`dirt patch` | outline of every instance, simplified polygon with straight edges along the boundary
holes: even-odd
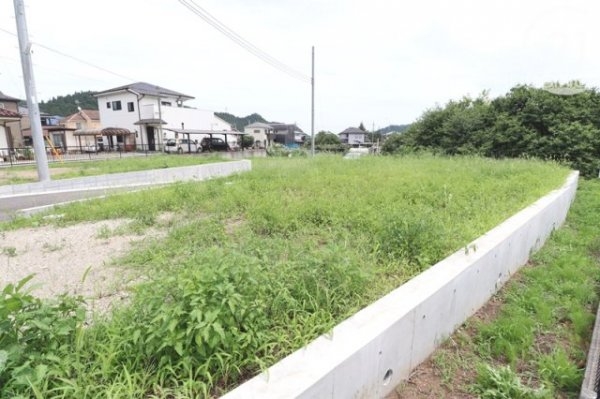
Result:
[[[9,231],[0,233],[0,289],[10,283],[16,283],[31,274],[35,275],[28,285],[32,293],[41,298],[49,298],[64,293],[82,295],[87,301],[92,310],[105,310],[113,301],[127,297],[126,285],[136,277],[130,269],[120,267],[116,260],[137,245],[142,245],[160,234],[157,230],[144,235],[127,234],[127,220],[112,220],[95,223],[83,223],[66,227],[47,226]]]

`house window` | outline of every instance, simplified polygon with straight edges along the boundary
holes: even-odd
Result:
[[[5,107],[4,103],[0,103],[0,109],[4,109]]]
[[[82,123],[80,122],[76,122],[76,129],[82,129]]]
[[[132,102],[128,102],[127,105],[128,112],[134,112],[134,103]]]
[[[107,102],[106,105],[109,110],[111,107],[111,103],[109,102]]]
[[[254,130],[254,134],[259,134],[260,132],[260,130]]]
[[[113,101],[112,103],[112,107],[113,111],[122,110],[121,101]]]
[[[163,101],[161,101],[161,105],[166,106],[171,106],[172,104],[171,102]]]

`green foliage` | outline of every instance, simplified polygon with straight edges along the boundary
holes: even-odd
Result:
[[[388,145],[385,152],[392,153],[404,147],[415,149],[425,149],[444,154],[477,154],[496,158],[509,157],[531,157],[558,161],[580,171],[585,176],[596,176],[600,165],[600,119],[596,118],[600,110],[600,95],[594,88],[576,95],[562,96],[528,86],[516,86],[505,95],[490,101],[485,93],[474,99],[466,97],[458,101],[451,101],[443,107],[437,107],[426,111],[406,132],[404,137]]]
[[[251,148],[254,144],[254,137],[250,135],[246,135],[242,136],[242,147],[245,148]]]
[[[407,152],[406,143],[406,139],[405,135],[399,133],[391,135],[385,140],[381,149],[382,153],[387,155],[392,154],[401,154]]]
[[[93,95],[97,92],[89,91],[83,91],[81,92],[77,92],[63,96],[58,96],[46,101],[42,101],[38,104],[41,111],[52,115],[66,116],[78,112],[78,106],[84,109],[98,110],[97,100]]]
[[[306,149],[300,148],[290,148],[285,146],[281,144],[275,143],[267,148],[267,155],[270,157],[305,157],[308,155]]]
[[[551,393],[542,387],[536,389],[528,387],[522,383],[520,379],[510,367],[506,366],[495,368],[486,365],[480,368],[477,378],[477,382],[474,386],[474,392],[482,399],[552,399]]]
[[[542,250],[532,256],[530,267],[522,268],[516,281],[510,281],[500,297],[504,303],[493,321],[476,324],[473,342],[469,342],[469,348],[492,364],[503,363],[512,365],[512,369],[528,370],[520,373],[538,381],[543,381],[544,385],[554,393],[553,397],[570,397],[578,394],[584,374],[580,368],[590,341],[598,301],[597,286],[600,281],[597,226],[600,222],[600,215],[597,211],[600,204],[600,181],[580,181],[576,200],[570,210],[566,226],[555,232]],[[519,384],[518,376],[507,367],[497,369],[488,365],[482,369],[475,387],[477,393],[485,397],[485,392],[491,392],[489,397],[513,397],[512,387]]]
[[[224,120],[228,123],[232,125],[235,130],[242,132],[244,131],[244,127],[255,122],[268,123],[262,116],[256,113],[243,117],[238,117],[234,115],[230,114],[226,112],[215,112],[216,116]]]
[[[15,285],[9,284],[2,290],[0,298],[0,397],[12,397],[34,385],[49,389],[60,383],[60,378],[65,377],[63,358],[71,356],[81,349],[81,340],[82,328],[85,317],[85,311],[82,298],[76,297],[59,296],[55,301],[45,302],[23,291],[24,287],[33,276],[29,276]]]
[[[565,350],[559,347],[554,349],[550,354],[541,356],[538,361],[539,374],[547,381],[563,391],[573,394],[579,393],[581,386],[581,382],[583,378],[583,370],[579,369],[575,363],[569,357]]]
[[[48,166],[52,169],[57,167],[61,172],[52,174],[52,179],[64,179],[76,177],[93,176],[104,174],[119,173],[153,169],[197,165],[223,161],[225,160],[217,155],[206,157],[200,157],[193,155],[184,155],[176,157],[162,154],[157,155],[94,161],[59,163],[53,163]],[[7,170],[11,173],[17,175],[20,171],[35,170],[35,166],[15,166]],[[20,182],[33,181],[37,181],[34,177],[29,179],[20,179]],[[14,177],[5,183],[8,184],[15,181]]]
[[[213,397],[328,331],[336,324],[417,273],[462,246],[562,182],[568,170],[552,164],[530,161],[497,161],[474,158],[373,157],[348,163],[335,156],[319,156],[312,158],[256,159],[250,173],[198,183],[180,183],[157,189],[68,205],[60,209],[63,223],[121,217],[131,218],[143,225],[152,225],[162,212],[173,212],[189,223],[172,225],[168,236],[119,260],[120,265],[138,270],[146,279],[136,287],[129,303],[105,317],[96,319],[79,334],[70,351],[61,352],[59,363],[48,363],[47,375],[57,376],[24,386],[7,383],[0,388],[0,397],[33,396],[37,391],[41,397]],[[29,223],[43,223],[42,219],[33,219]],[[0,361],[8,356],[0,352]]]
[[[331,132],[321,131],[320,130],[315,137],[315,146],[328,145],[337,145],[341,143],[339,136]]]

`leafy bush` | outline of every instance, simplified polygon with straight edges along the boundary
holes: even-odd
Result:
[[[33,276],[28,276],[16,285],[8,284],[2,291],[0,299],[0,393],[2,397],[12,397],[22,389],[38,385],[52,386],[60,383],[60,378],[65,376],[64,357],[70,357],[76,351],[81,349],[81,337],[85,314],[82,298],[59,296],[56,301],[45,302],[23,291],[24,287]]]

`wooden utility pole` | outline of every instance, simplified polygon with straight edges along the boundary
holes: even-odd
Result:
[[[32,135],[35,157],[37,168],[39,181],[43,182],[50,181],[50,177],[46,153],[38,103],[31,59],[31,45],[28,34],[23,0],[14,0],[14,5],[22,68]]]

